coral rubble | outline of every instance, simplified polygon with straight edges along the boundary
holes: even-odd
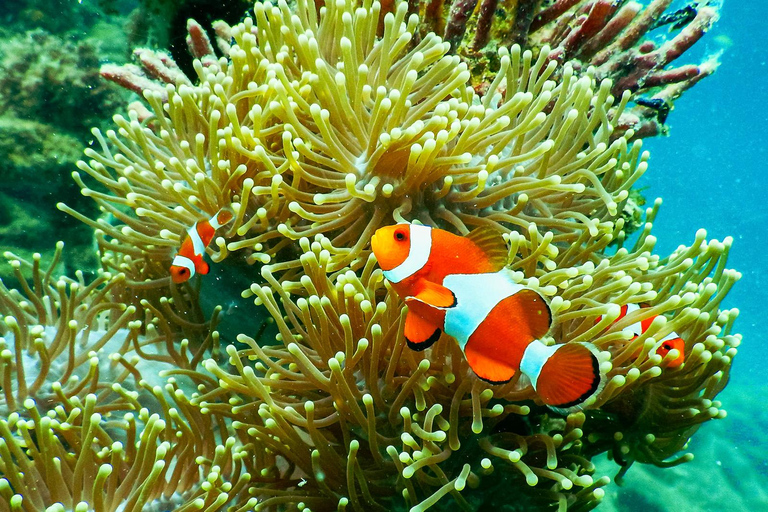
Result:
[[[635,462],[665,467],[690,460],[681,450],[703,422],[726,416],[716,396],[726,384],[740,336],[732,331],[738,311],[720,309],[721,301],[740,274],[725,267],[731,240],[707,240],[703,231],[665,258],[654,253],[652,229],[661,201],[644,211],[640,232],[629,238],[633,184],[647,169],[648,154],[624,121],[633,87],[618,83],[577,60],[592,39],[622,20],[639,35],[619,55],[630,55],[643,34],[624,6],[577,2],[518,2],[511,42],[526,44],[557,25],[563,38],[530,51],[516,44],[494,48],[497,68],[482,88],[474,84],[472,66],[451,51],[466,47],[454,13],[445,26],[446,39],[429,32],[413,3],[338,0],[318,8],[305,0],[255,4],[253,16],[234,26],[218,24],[220,59],[199,24],[188,23],[196,77],[191,80],[162,52],[138,50],[139,67],[106,67],[103,73],[144,95],[145,102],[114,118],[116,129],[93,132],[96,140],[73,176],[83,195],[94,200],[103,214],[97,217],[60,202],[59,208],[94,228],[103,266],[95,280],[56,278],[34,261],[5,254],[20,282],[17,290],[0,285],[0,411],[0,510],[222,510],[426,510],[435,505],[445,509],[588,510],[599,505],[610,477],[596,473],[592,458],[607,451],[621,477]],[[557,324],[542,341],[548,344],[590,341],[598,347],[606,385],[585,410],[562,416],[542,406],[525,377],[498,386],[476,379],[455,343],[446,336],[424,354],[408,350],[402,332],[404,306],[386,284],[367,243],[375,228],[396,221],[426,222],[464,235],[479,226],[495,229],[508,242],[508,265],[517,280],[547,296]],[[229,207],[236,219],[221,229],[208,251],[214,264],[254,283],[243,291],[211,277],[177,286],[167,277],[171,258],[188,225]],[[253,300],[252,314],[231,337],[216,329],[223,307],[206,317],[198,294],[212,292]],[[672,330],[685,339],[685,364],[673,368],[654,349]],[[656,316],[644,334],[634,338],[629,325]],[[617,321],[621,304],[650,304]],[[479,26],[492,3],[482,2],[477,13]],[[616,42],[605,35],[592,55]],[[477,2],[460,2],[468,19]]]

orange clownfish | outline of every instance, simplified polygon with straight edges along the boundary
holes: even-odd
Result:
[[[537,291],[514,282],[511,271],[505,268],[507,260],[507,247],[501,236],[493,230],[480,228],[464,238],[439,229],[413,224],[400,224],[379,228],[371,239],[372,249],[386,278],[408,307],[404,332],[409,347],[418,351],[428,348],[440,337],[442,331],[454,338],[462,349],[469,365],[478,377],[492,383],[508,382],[518,370],[529,378],[537,394],[546,405],[561,412],[576,410],[602,387],[602,379],[595,347],[587,343],[571,343],[548,346],[540,341],[552,326],[552,316],[548,304]]]
[[[203,259],[206,249],[213,238],[217,229],[231,221],[233,217],[232,212],[226,209],[222,209],[208,220],[195,223],[187,230],[187,234],[173,260],[170,272],[173,282],[178,283],[186,282],[197,273],[207,274],[210,266]]]
[[[674,359],[668,363],[667,367],[672,368],[680,366],[685,361],[685,341],[674,331],[662,338],[654,352],[663,358],[673,349],[678,350],[679,355]],[[658,315],[654,315],[641,321],[636,322],[627,328],[633,333],[633,337],[629,341],[633,340],[647,331],[653,321]],[[621,310],[620,314],[614,323],[619,321],[627,315],[642,308],[647,307],[647,305],[640,305],[632,303],[621,306]],[[635,357],[639,355],[640,349],[635,353]],[[602,319],[602,316],[597,318],[596,323]]]

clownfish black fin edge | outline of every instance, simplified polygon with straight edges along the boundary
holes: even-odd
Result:
[[[590,399],[599,394],[605,383],[605,378],[600,369],[599,353],[596,347],[590,343],[580,342],[547,347],[551,352],[546,358],[535,377],[535,388],[540,399],[553,411],[566,415],[571,412],[581,410],[591,405]]]
[[[479,379],[489,384],[494,385],[502,385],[507,383],[511,381],[514,376],[514,375],[508,379],[504,380],[493,380],[485,378],[480,376],[475,373],[475,376]]]
[[[412,350],[417,352],[421,352],[431,347],[440,337],[442,333],[441,329],[437,328],[427,339],[423,341],[412,341],[406,337],[406,343],[408,347]]]
[[[585,343],[593,354],[593,371],[598,377],[592,384],[591,388],[576,399],[569,403],[552,405],[548,405],[548,408],[558,413],[565,415],[582,410],[588,406],[589,399],[598,395],[605,385],[605,376],[600,372],[599,365],[599,361],[596,354],[596,349],[590,344]]]

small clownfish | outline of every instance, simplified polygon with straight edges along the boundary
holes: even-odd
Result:
[[[195,223],[187,230],[187,234],[173,260],[170,272],[173,282],[179,284],[187,281],[197,273],[204,274],[209,273],[209,265],[203,259],[206,249],[213,238],[217,229],[231,221],[234,213],[226,209],[222,209],[208,220]]]
[[[673,331],[660,340],[660,342],[654,353],[664,358],[673,349],[678,350],[679,354],[676,358],[668,363],[667,368],[674,368],[679,366],[685,361],[685,342],[677,333]],[[647,331],[653,321],[659,315],[656,315],[637,322],[627,327],[634,335],[629,341],[633,340]],[[648,307],[645,303],[640,305],[632,303],[621,306],[620,314],[614,322],[614,324],[632,312]],[[602,319],[602,315],[595,320],[597,324]],[[636,358],[640,353],[640,349],[634,355]]]
[[[595,347],[587,343],[571,343],[548,346],[539,340],[552,328],[552,314],[546,302],[537,291],[514,282],[511,271],[505,268],[507,261],[507,247],[502,237],[493,230],[481,228],[463,237],[439,229],[413,224],[399,224],[378,229],[371,240],[371,246],[385,277],[408,307],[403,331],[409,348],[418,351],[424,350],[437,341],[443,331],[457,341],[474,373],[483,380],[496,384],[508,382],[518,370],[529,378],[537,394],[547,406],[562,413],[577,410],[590,397],[599,391],[603,382]]]

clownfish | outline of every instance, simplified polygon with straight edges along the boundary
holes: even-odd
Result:
[[[173,260],[170,272],[173,282],[179,284],[187,281],[197,273],[204,274],[209,273],[209,265],[203,258],[207,247],[213,238],[217,229],[231,221],[234,213],[226,209],[222,209],[208,220],[196,222],[187,230],[187,234]]]
[[[678,350],[679,355],[674,359],[668,363],[667,367],[672,368],[680,366],[685,361],[685,342],[677,333],[673,331],[661,339],[654,352],[663,358],[673,349]],[[647,331],[653,321],[658,315],[654,315],[641,321],[636,322],[627,328],[633,333],[633,337],[628,341],[632,341]],[[632,303],[621,306],[620,314],[614,322],[615,323],[622,319],[627,315],[648,306],[646,305],[640,305]],[[596,319],[596,324],[602,319],[602,315]],[[634,355],[635,357],[639,355],[640,349]]]
[[[493,230],[481,228],[463,237],[439,229],[413,224],[399,224],[378,229],[371,240],[371,246],[385,277],[399,296],[403,298],[409,309],[405,319],[404,333],[408,346],[415,351],[424,350],[437,341],[443,331],[458,342],[470,367],[478,377],[491,383],[498,384],[510,381],[517,371],[527,376],[540,399],[550,408],[562,412],[577,410],[590,397],[599,391],[603,382],[596,348],[588,343],[571,343],[548,346],[539,340],[552,328],[552,314],[546,301],[537,291],[514,282],[512,273],[507,267],[507,247],[502,237]]]

